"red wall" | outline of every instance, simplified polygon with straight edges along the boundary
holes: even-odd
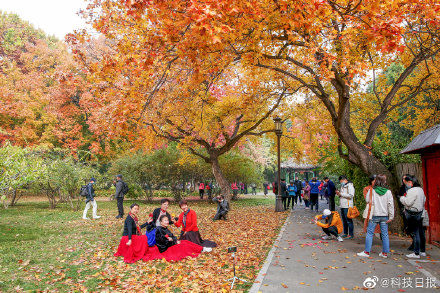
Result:
[[[440,149],[435,150],[430,150],[430,152],[422,153],[423,171],[424,190],[427,198],[426,203],[426,208],[429,215],[430,225],[428,229],[429,240],[432,244],[432,242],[437,242],[437,244],[440,244],[440,212],[439,214],[440,206]]]

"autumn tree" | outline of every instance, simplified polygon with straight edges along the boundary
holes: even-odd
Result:
[[[281,74],[295,87],[299,84],[306,94],[311,94],[321,101],[320,107],[325,110],[339,139],[341,156],[368,173],[383,173],[392,178],[390,171],[371,151],[378,128],[393,110],[397,109],[427,89],[430,72],[429,67],[435,64],[439,46],[437,17],[439,6],[437,1],[409,1],[397,0],[382,2],[372,1],[212,1],[114,1],[94,1],[89,7],[95,28],[118,39],[126,57],[116,62],[129,62],[129,57],[138,62],[139,68],[161,64],[162,70],[157,70],[158,74],[167,74],[177,60],[188,60],[197,68],[198,76],[206,76],[215,68],[239,63],[246,70],[256,67]],[[404,69],[392,85],[382,93],[376,92],[377,105],[375,113],[369,117],[366,135],[357,135],[351,123],[351,103],[353,96],[364,92],[361,82],[372,73],[373,77],[396,59],[403,63]],[[411,75],[423,67],[427,68],[425,74]],[[184,83],[175,85],[183,88],[188,85]],[[398,96],[405,97],[399,101]]]
[[[190,59],[165,61],[141,65],[142,61],[139,56],[127,55],[127,38],[120,39],[114,38],[116,44],[111,48],[115,51],[111,54],[104,54],[99,58],[89,58],[84,46],[77,43],[73,45],[78,58],[88,68],[90,82],[96,84],[93,90],[93,96],[83,97],[82,103],[93,105],[91,109],[90,125],[98,135],[105,134],[106,140],[127,139],[134,144],[150,146],[158,137],[165,141],[172,141],[210,164],[216,180],[225,194],[231,195],[229,184],[220,167],[219,158],[239,143],[245,136],[260,135],[273,129],[273,122],[266,126],[268,120],[287,97],[296,90],[286,90],[287,84],[281,77],[275,82],[275,75],[268,79],[270,84],[266,80],[268,76],[278,74],[262,72],[258,67],[248,71],[232,64],[220,64],[213,60],[205,60],[205,68],[209,73],[200,74],[200,70]],[[107,39],[118,33],[122,34],[128,28],[123,26],[113,26],[114,31],[105,31]],[[251,86],[244,87],[237,86],[241,79]],[[140,49],[130,54],[144,53]],[[82,37],[78,36],[73,42],[80,41]]]
[[[23,146],[42,144],[67,147],[74,150],[80,148],[84,141],[84,136],[87,132],[86,116],[80,107],[79,102],[80,93],[85,90],[84,80],[79,69],[74,62],[72,56],[67,49],[66,45],[53,37],[48,36],[28,23],[20,19],[17,15],[0,12],[0,96],[2,103],[0,110],[0,141],[8,140],[15,144]]]

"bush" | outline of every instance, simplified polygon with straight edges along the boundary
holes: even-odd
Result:
[[[6,208],[10,205],[15,205],[20,197],[19,189],[30,184],[40,177],[41,175],[43,163],[41,159],[32,152],[32,149],[19,147],[7,144],[0,149],[0,192],[2,204]]]

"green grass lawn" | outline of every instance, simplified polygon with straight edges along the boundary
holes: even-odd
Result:
[[[73,211],[66,205],[61,204],[53,211],[46,202],[26,202],[20,203],[16,206],[0,210],[0,291],[13,291],[17,290],[36,291],[45,289],[59,291],[78,291],[85,288],[90,291],[102,290],[103,279],[98,277],[117,260],[113,256],[121,235],[124,221],[114,219],[116,212],[116,201],[109,202],[105,200],[98,202],[98,213],[102,219],[85,221],[81,219],[82,211]],[[274,206],[274,198],[247,198],[238,200],[233,203],[233,208],[259,206]],[[215,213],[216,205],[203,202],[191,203],[197,210],[204,210],[208,214]],[[141,204],[141,216],[145,219],[147,214],[160,204]],[[177,215],[180,211],[174,203],[170,208],[170,212]],[[130,204],[135,201],[126,200],[124,204],[126,213]],[[111,280],[106,280],[107,285],[111,286]],[[91,216],[91,208],[88,215]]]

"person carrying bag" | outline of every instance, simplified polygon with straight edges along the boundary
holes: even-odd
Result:
[[[336,193],[340,199],[341,218],[342,218],[344,234],[343,233],[342,238],[354,239],[354,226],[353,221],[351,217],[355,215],[357,208],[355,210],[353,209],[354,205],[353,199],[355,194],[355,189],[353,183],[349,181],[346,176],[341,175],[339,178],[339,181],[341,185],[340,190],[337,190]],[[348,217],[349,211],[350,209],[350,217]]]
[[[356,254],[361,257],[370,257],[370,253],[372,248],[375,227],[379,224],[380,225],[382,244],[382,252],[378,253],[380,257],[387,258],[390,251],[390,246],[388,234],[388,224],[394,219],[394,202],[392,192],[387,188],[386,175],[377,175],[376,179],[374,183],[374,187],[369,190],[366,197],[366,200],[369,205],[367,212],[367,219],[368,223],[365,244],[365,250]]]

